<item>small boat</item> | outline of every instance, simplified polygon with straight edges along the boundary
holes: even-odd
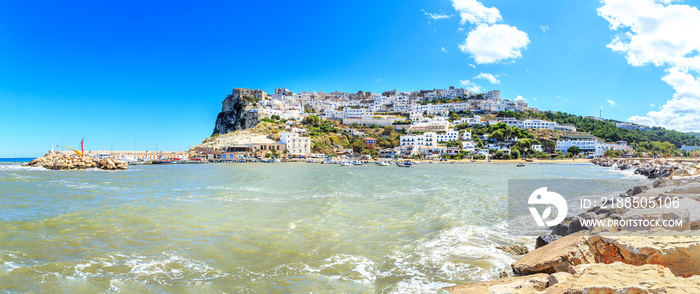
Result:
[[[383,162],[383,161],[381,162],[377,162],[377,165],[380,166],[388,166],[391,164],[387,162]]]
[[[355,165],[351,162],[340,162],[340,166],[352,166]]]
[[[519,163],[515,166],[519,167],[523,167],[526,165],[523,163]]]
[[[409,167],[413,166],[413,163],[410,161],[407,161],[403,162],[396,162],[396,165],[400,167]]]
[[[154,160],[153,159],[152,164],[169,164],[171,163],[170,160]]]
[[[364,164],[360,161],[354,161],[353,164],[356,165],[361,165]]]
[[[523,159],[527,162],[533,162],[533,160],[531,159]]]

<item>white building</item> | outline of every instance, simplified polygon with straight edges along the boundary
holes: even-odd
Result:
[[[348,119],[352,118],[357,119],[372,119],[373,115],[373,110],[365,108],[355,108],[347,107],[343,109],[344,113],[344,118],[348,118]]]
[[[563,151],[565,154],[570,147],[575,146],[579,148],[583,152],[596,152],[596,149],[601,146],[597,146],[600,142],[600,140],[593,136],[587,135],[570,135],[558,140],[556,146],[556,151]]]
[[[700,146],[688,146],[684,145],[679,149],[682,151],[689,151],[687,152],[691,151],[700,150]]]
[[[459,131],[449,130],[447,132],[443,133],[438,133],[437,136],[437,142],[444,142],[453,141],[459,140]]]
[[[622,122],[624,123],[616,123],[616,126],[621,129],[634,130],[645,131],[649,130],[649,128],[645,126],[638,125],[630,123]]]
[[[426,146],[437,147],[437,134],[433,132],[428,132],[418,135],[406,135],[400,136],[400,146]]]
[[[474,151],[477,145],[474,141],[462,141],[462,149],[468,151]]]
[[[284,132],[280,134],[280,142],[287,145],[286,146],[289,156],[307,156],[311,153],[310,142],[310,137],[300,137],[298,133]]]
[[[464,141],[468,141],[472,139],[472,135],[471,131],[466,131],[461,135],[460,140]]]

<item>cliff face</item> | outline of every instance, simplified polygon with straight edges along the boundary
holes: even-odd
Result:
[[[257,125],[260,121],[257,112],[248,112],[252,107],[247,104],[240,95],[232,95],[227,96],[222,103],[222,110],[218,115],[212,135],[217,134],[225,134],[233,131],[251,128]]]

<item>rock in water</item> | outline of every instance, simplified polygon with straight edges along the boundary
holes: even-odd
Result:
[[[510,253],[516,255],[522,255],[528,253],[528,251],[527,247],[520,245],[503,245],[505,246],[501,246],[495,247],[507,253]]]
[[[88,168],[97,167],[101,169],[116,170],[118,169],[123,170],[129,169],[126,163],[120,160],[112,159],[107,160],[103,159],[99,161],[90,157],[82,157],[75,154],[48,153],[41,157],[33,160],[23,165],[24,166],[38,167],[40,166],[47,169],[58,170],[87,169]]]

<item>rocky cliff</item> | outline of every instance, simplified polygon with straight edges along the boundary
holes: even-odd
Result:
[[[253,108],[244,96],[231,94],[226,97],[222,103],[222,110],[218,115],[212,135],[217,134],[226,134],[232,131],[251,128],[257,125],[260,121],[257,112],[250,112],[249,110]]]

